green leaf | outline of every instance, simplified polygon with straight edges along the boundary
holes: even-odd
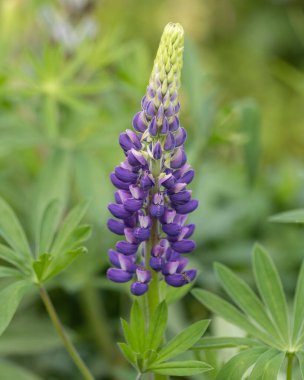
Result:
[[[295,209],[297,210],[293,210],[274,215],[268,219],[272,222],[283,223],[285,223],[304,224],[304,209]]]
[[[145,341],[146,334],[145,325],[145,320],[143,312],[138,302],[139,301],[134,300],[133,303],[131,310],[130,322],[130,326],[133,336],[137,342],[136,345],[140,353],[144,353]]]
[[[26,292],[29,290],[32,285],[27,282],[23,281],[19,281],[13,283],[0,292],[0,335],[2,334],[9,324],[15,313],[18,306]]]
[[[260,295],[268,309],[286,344],[289,344],[289,326],[287,306],[282,284],[277,271],[271,258],[261,246],[256,245],[254,249],[253,262],[254,274],[256,282]]]
[[[300,372],[301,372],[302,379],[304,379],[304,352],[297,352],[296,355],[298,359],[300,368]]]
[[[49,254],[44,254],[40,256],[39,259],[33,262],[33,268],[36,274],[38,280],[41,281],[43,278],[51,263],[53,259],[53,257]]]
[[[165,282],[163,285],[165,288],[165,299],[168,305],[172,304],[176,302],[182,298],[190,291],[193,286],[193,283],[190,283],[178,288],[170,286],[168,286]]]
[[[204,290],[198,289],[193,289],[192,293],[200,302],[213,312],[224,318],[227,321],[235,325],[244,330],[249,334],[272,346],[273,344],[273,338],[269,335],[260,330],[250,321],[246,317],[246,316],[233,306],[226,301],[210,292]]]
[[[286,353],[283,352],[279,353],[271,359],[269,361],[266,365],[263,376],[261,379],[266,380],[277,380],[279,375],[279,373],[285,358],[285,354]]]
[[[136,368],[137,368],[136,363],[137,359],[137,355],[136,354],[127,344],[123,343],[118,343],[118,345],[122,353],[127,360],[128,361]]]
[[[167,362],[159,364],[155,364],[148,369],[148,371],[153,371],[154,373],[171,376],[189,376],[198,374],[209,371],[213,369],[209,364],[200,361],[192,360],[184,361]]]
[[[81,255],[86,254],[88,250],[84,247],[80,247],[71,251],[63,252],[59,257],[55,257],[52,261],[51,259],[50,263],[47,268],[46,271],[41,279],[41,281],[45,281],[56,276],[60,273],[64,271],[68,266],[72,264],[73,261]]]
[[[257,360],[249,377],[248,376],[248,380],[270,380],[264,376],[270,363],[274,357],[278,356],[279,352],[275,349],[269,349],[260,356]],[[285,356],[284,352],[283,354],[283,358]]]
[[[248,285],[241,279],[237,276],[229,269],[223,265],[216,263],[215,266],[215,270],[221,284],[224,289],[231,298],[241,309],[267,332],[272,335],[280,344],[281,338],[280,340],[280,336],[265,310],[264,306],[260,300]]]
[[[21,276],[20,271],[16,270],[16,269],[5,266],[0,266],[0,278],[9,277],[22,277],[22,274]]]
[[[138,347],[137,340],[134,336],[134,335],[129,325],[125,320],[121,318],[121,323],[125,339],[127,343],[135,353],[139,351]]]
[[[215,349],[232,348],[234,347],[243,348],[260,345],[257,341],[248,338],[226,337],[207,337],[200,340],[197,345],[193,346],[190,350],[198,350]]]
[[[298,277],[296,291],[294,300],[293,315],[293,328],[292,341],[294,345],[298,345],[303,338],[304,318],[304,296],[303,298],[304,290],[304,261],[303,261],[300,272]]]
[[[46,206],[43,212],[41,220],[39,224],[36,241],[36,245],[37,255],[45,252],[49,252],[51,245],[53,240],[62,215],[62,208],[60,203],[57,199],[49,202]]]
[[[251,348],[243,351],[236,355],[225,364],[217,375],[216,380],[231,380],[242,379],[245,373],[251,365],[253,365],[256,361],[267,349],[266,347],[254,347],[256,348]]]
[[[76,227],[74,231],[70,234],[69,238],[66,241],[62,249],[62,251],[66,251],[73,250],[81,245],[84,241],[88,240],[91,235],[91,230],[92,232],[91,226],[87,225],[81,225],[77,227]]]
[[[10,248],[4,245],[0,244],[0,259],[1,259],[15,266],[22,271],[26,273],[27,273],[27,268],[28,266],[16,252]]]
[[[194,345],[202,336],[206,330],[208,326],[210,321],[206,320],[202,320],[193,324],[187,328],[175,337],[168,342],[159,352],[158,358],[155,363],[163,362],[180,354],[184,352]]]
[[[27,260],[32,258],[31,251],[27,239],[23,230],[15,214],[9,205],[0,196],[0,234],[6,241],[14,250],[21,257],[25,257]]]
[[[0,360],[0,366],[1,380],[11,380],[15,379],[22,380],[42,380],[41,378],[37,376],[27,369],[20,366],[16,364],[6,360]]]
[[[70,237],[73,233],[84,216],[87,210],[88,206],[88,202],[86,201],[81,203],[74,208],[72,210],[65,219],[55,240],[51,249],[51,254],[55,257],[61,254],[67,241],[68,241]]]
[[[167,323],[168,314],[168,310],[167,305],[165,301],[162,301],[158,306],[156,310],[151,319],[148,330],[147,335],[145,342],[145,349],[155,350],[158,348],[162,341],[166,327]]]

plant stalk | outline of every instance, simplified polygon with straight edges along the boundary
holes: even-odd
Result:
[[[65,347],[71,358],[79,370],[85,380],[94,380],[93,376],[88,368],[81,358],[73,344],[67,335],[58,316],[53,304],[45,288],[41,284],[39,287],[40,295],[55,329],[58,334],[62,340]]]
[[[158,306],[160,302],[159,281],[159,273],[152,270],[152,277],[151,281],[149,285],[149,289],[146,295],[145,309],[146,323],[149,327],[149,323]],[[151,234],[149,239],[146,243],[145,250],[145,266],[148,267],[150,266],[151,251],[153,247],[159,242],[159,237],[158,233],[159,227],[159,223],[158,219],[154,218],[152,219]],[[152,160],[151,167],[151,171],[155,180],[155,188],[154,192],[151,192],[149,203],[150,205],[154,194],[158,192],[158,178],[161,172],[162,160]],[[155,374],[150,373],[148,378],[152,380],[166,380],[169,378],[163,375]]]
[[[294,354],[292,353],[288,353],[287,356],[288,360],[287,365],[286,380],[292,380],[293,364]]]

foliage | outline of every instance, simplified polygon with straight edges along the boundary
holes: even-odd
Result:
[[[249,338],[210,338],[202,339],[201,344],[193,349],[240,347],[245,348],[225,364],[218,374],[216,379],[241,379],[242,375],[253,365],[253,369],[247,379],[277,379],[284,360],[296,356],[302,367],[302,354],[304,346],[303,331],[303,315],[304,311],[302,297],[304,282],[304,263],[299,274],[295,296],[292,317],[291,321],[288,313],[287,302],[278,273],[271,258],[262,247],[257,245],[254,249],[253,256],[253,269],[256,285],[259,292],[260,299],[247,284],[224,265],[216,263],[214,269],[222,287],[232,300],[236,306],[205,290],[196,289],[192,291],[193,295],[208,308],[228,321],[238,326],[248,334]]]

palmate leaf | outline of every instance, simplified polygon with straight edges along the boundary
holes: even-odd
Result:
[[[26,237],[24,232],[14,212],[4,199],[0,197],[0,234],[7,243],[12,247],[15,252],[24,262],[29,262],[32,258],[31,251]]]
[[[146,344],[145,348],[151,350],[155,350],[158,348],[162,341],[166,327],[167,323],[168,313],[167,303],[164,301],[160,303],[151,319],[147,334],[146,341],[145,339]]]
[[[28,273],[30,266],[29,264],[24,262],[23,258],[21,258],[19,254],[9,247],[2,244],[0,244],[0,259],[1,259],[14,266],[24,273]]]
[[[157,360],[153,364],[157,363],[161,363],[167,360],[177,356],[187,350],[191,347],[199,340],[206,330],[210,322],[209,320],[204,320],[197,322],[187,328],[175,337],[168,342],[158,353]]]
[[[2,334],[9,324],[15,313],[17,308],[23,297],[30,289],[32,285],[28,282],[24,281],[15,282],[8,286],[0,292],[0,335]]]
[[[208,364],[200,361],[192,360],[182,361],[167,362],[159,364],[155,364],[148,368],[148,370],[158,374],[174,376],[189,376],[199,374],[210,370],[213,368]]]
[[[229,269],[223,265],[219,264],[215,264],[215,270],[218,277],[223,288],[227,293],[233,300],[243,311],[247,315],[258,323],[263,329],[276,338],[278,344],[283,343],[280,337],[280,332],[273,324],[267,313],[263,304],[249,286],[241,279],[237,276]]]
[[[303,298],[304,290],[304,263],[303,261],[301,268],[298,278],[295,297],[294,301],[293,320],[293,324],[292,341],[295,346],[299,344],[303,343],[304,333],[304,296]]]
[[[217,375],[216,380],[241,380],[246,371],[250,368],[267,349],[266,347],[255,347],[243,351],[238,354],[226,363]]]
[[[281,281],[278,273],[270,257],[260,245],[256,245],[254,249],[253,260],[254,275],[260,295],[268,309],[275,323],[285,342],[288,344],[289,340],[289,323],[287,305]]]
[[[232,348],[234,347],[243,348],[255,346],[259,346],[261,344],[260,343],[253,339],[248,338],[228,337],[207,337],[200,340],[197,345],[193,346],[190,350],[198,350],[215,349]]]
[[[87,210],[89,204],[86,200],[72,209],[68,215],[65,219],[55,240],[51,248],[51,253],[53,257],[58,257],[62,252],[62,251],[66,249],[66,245],[69,240],[71,235],[74,233],[85,214]],[[86,235],[87,237],[87,230]]]
[[[271,345],[274,343],[272,337],[267,333],[262,331],[258,328],[241,312],[235,307],[228,302],[210,292],[203,290],[197,289],[193,289],[192,293],[199,301],[209,309],[216,314],[221,316],[227,321],[239,327],[244,330],[249,334],[257,338],[266,344]]]
[[[269,349],[261,355],[257,360],[252,370],[248,380],[276,380],[280,368],[284,359],[285,355],[284,353],[281,353],[275,349]],[[270,367],[272,370],[272,378],[269,373]]]

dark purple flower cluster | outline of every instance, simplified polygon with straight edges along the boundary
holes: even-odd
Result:
[[[178,114],[180,107],[177,95],[181,65],[182,37],[175,23],[164,33],[146,94],[142,100],[142,110],[136,114],[133,120],[133,127],[136,132],[128,130],[120,135],[119,142],[125,154],[125,159],[111,174],[111,182],[118,189],[115,193],[115,203],[111,203],[108,208],[115,218],[108,221],[108,228],[116,234],[124,236],[125,240],[118,241],[115,250],[109,250],[109,259],[114,268],[108,269],[107,275],[110,280],[117,282],[127,282],[134,279],[131,285],[131,291],[135,296],[146,293],[154,270],[171,286],[180,287],[192,281],[196,275],[196,269],[185,270],[189,258],[181,256],[193,251],[196,243],[190,238],[196,227],[192,224],[186,224],[187,215],[197,208],[199,201],[191,199],[192,192],[186,188],[194,176],[194,172],[187,163],[184,147],[187,132],[180,125]]]

